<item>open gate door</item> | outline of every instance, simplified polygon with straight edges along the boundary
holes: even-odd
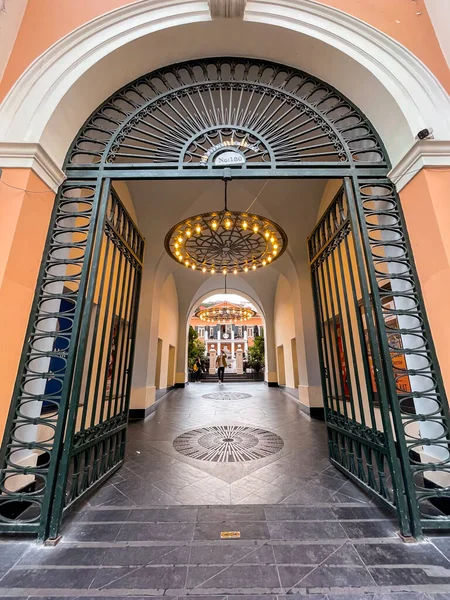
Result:
[[[62,515],[89,492],[99,485],[122,465],[124,459],[129,407],[134,350],[142,268],[145,241],[108,180],[104,185],[95,235],[84,308],[80,326],[80,337],[74,365],[74,373],[62,453],[57,474],[56,491],[51,508],[49,538],[57,535]]]
[[[396,509],[402,534],[419,537],[423,527],[445,527],[448,521],[433,501],[441,494],[426,481],[429,457],[435,455],[436,467],[440,467],[440,458],[447,444],[444,425],[449,420],[446,400],[440,396],[440,374],[431,367],[434,358],[426,318],[421,311],[421,299],[408,242],[404,234],[403,218],[395,189],[389,181],[362,182],[355,191],[351,178],[345,178],[343,187],[337,194],[308,239],[308,246],[315,306],[321,374],[331,463],[384,503]],[[442,444],[430,435],[430,425],[442,438]]]

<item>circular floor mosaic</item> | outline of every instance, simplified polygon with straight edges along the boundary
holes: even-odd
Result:
[[[233,392],[218,392],[212,393],[202,395],[202,397],[208,399],[224,401],[228,401],[244,399],[252,397],[252,395],[247,393]]]
[[[263,458],[274,454],[280,451],[284,445],[283,439],[276,434],[267,430],[250,427],[231,425],[213,426],[187,431],[176,438],[173,443],[175,450],[188,457],[204,461],[221,462],[244,462]]]

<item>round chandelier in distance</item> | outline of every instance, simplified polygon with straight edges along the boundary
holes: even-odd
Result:
[[[205,322],[224,323],[246,321],[256,316],[256,312],[250,308],[246,308],[235,305],[229,304],[226,302],[223,304],[219,304],[212,307],[198,309],[195,313],[195,317],[196,317]]]
[[[168,255],[188,268],[211,274],[220,273],[224,275],[246,273],[253,271],[271,264],[283,254],[287,246],[287,236],[281,227],[270,219],[248,212],[229,211],[227,205],[227,181],[225,181],[225,207],[222,211],[205,213],[192,216],[178,223],[170,229],[165,238],[165,247]]]

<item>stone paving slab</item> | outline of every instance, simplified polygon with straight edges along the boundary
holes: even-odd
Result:
[[[450,561],[448,554],[450,537],[429,537],[422,543],[406,544],[398,537],[393,519],[382,519],[383,511],[373,511],[374,521],[368,520],[369,514],[353,503],[342,504],[337,511],[334,506],[282,506],[278,505],[244,506],[154,507],[118,509],[87,505],[64,526],[62,540],[55,548],[11,541],[0,543],[0,558],[3,570],[0,580],[0,598],[128,598],[157,597],[239,600],[286,600],[293,595],[323,600],[450,600]],[[242,539],[220,540],[220,533],[225,530],[241,531]],[[361,537],[360,532],[370,524],[372,538]]]

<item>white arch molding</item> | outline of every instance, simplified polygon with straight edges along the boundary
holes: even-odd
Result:
[[[60,183],[64,176],[60,169],[68,146],[87,117],[105,98],[133,78],[170,63],[203,56],[231,54],[253,56],[286,63],[310,72],[332,84],[349,97],[366,113],[382,136],[394,166],[416,147],[415,136],[420,129],[432,127],[439,147],[435,153],[427,146],[427,164],[431,164],[435,154],[439,155],[439,166],[447,163],[450,135],[450,98],[433,73],[406,48],[382,32],[348,14],[312,0],[257,0],[247,2],[244,21],[221,19],[212,21],[206,0],[141,0],[96,18],[65,36],[34,61],[18,80],[0,107],[0,155],[3,166],[33,166],[54,186]],[[173,44],[175,26],[177,44]]]

